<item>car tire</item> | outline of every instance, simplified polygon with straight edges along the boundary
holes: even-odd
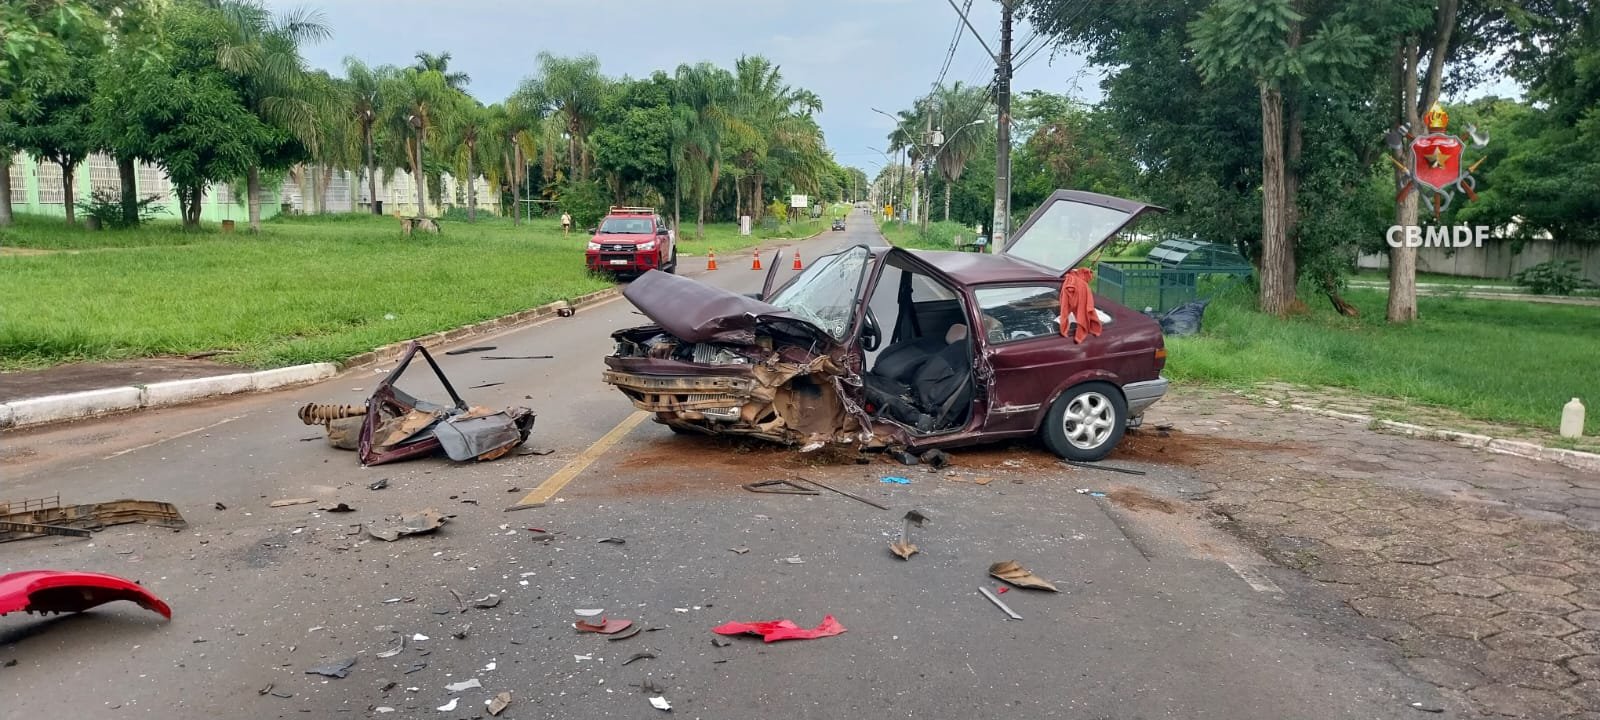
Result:
[[[1122,393],[1113,385],[1103,382],[1090,382],[1071,387],[1056,398],[1047,414],[1041,434],[1044,442],[1049,449],[1060,457],[1070,460],[1088,462],[1101,460],[1114,449],[1123,436],[1127,419],[1127,405]]]
[[[669,262],[661,268],[662,271],[674,275],[678,267],[678,259],[676,249],[674,246]]]

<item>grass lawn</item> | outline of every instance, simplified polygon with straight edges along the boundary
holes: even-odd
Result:
[[[1421,322],[1395,327],[1383,321],[1386,294],[1376,290],[1351,290],[1345,297],[1361,309],[1361,319],[1338,317],[1321,301],[1307,315],[1284,321],[1255,313],[1251,294],[1236,290],[1208,306],[1202,335],[1169,339],[1168,375],[1175,379],[1241,386],[1263,381],[1341,387],[1367,394],[1447,407],[1477,419],[1556,430],[1562,405],[1577,395],[1590,407],[1585,435],[1600,434],[1600,316],[1595,308],[1430,296],[1418,298]]]
[[[1481,278],[1418,272],[1415,280],[1420,284],[1432,284],[1470,286],[1474,285],[1513,288],[1518,287],[1514,281],[1508,279],[1494,278]],[[1388,270],[1374,269],[1364,269],[1356,272],[1351,278],[1356,280],[1388,283]]]
[[[583,262],[584,236],[563,236],[554,220],[539,219],[517,228],[503,218],[481,219],[476,225],[446,221],[442,235],[403,238],[394,218],[350,215],[268,220],[259,236],[211,231],[188,233],[163,223],[133,231],[92,232],[67,228],[56,218],[19,217],[17,225],[0,234],[0,245],[59,251],[48,254],[0,255],[6,300],[0,304],[0,369],[20,369],[68,362],[234,350],[221,358],[256,367],[341,359],[387,344],[605,288],[610,281],[588,275]]]
[[[902,248],[942,251],[949,251],[955,249],[953,239],[959,236],[964,243],[971,243],[977,235],[973,229],[956,222],[931,222],[926,232],[922,232],[916,224],[888,221],[880,224],[880,230],[891,243]]]

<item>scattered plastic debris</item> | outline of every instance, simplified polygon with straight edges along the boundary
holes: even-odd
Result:
[[[389,487],[389,481],[386,479],[380,479],[369,484],[369,490],[375,491],[385,489]]]
[[[356,663],[356,657],[352,657],[335,661],[324,665],[308,668],[304,674],[314,674],[327,677],[340,678],[344,678],[348,676],[350,668]]]
[[[1078,488],[1074,490],[1079,494],[1088,495],[1094,497],[1104,497],[1108,496],[1104,492],[1096,491],[1086,488]]]
[[[500,605],[501,599],[499,595],[491,593],[481,598],[476,599],[472,601],[473,607],[479,609],[490,609]]]
[[[512,700],[512,696],[510,692],[500,692],[494,697],[486,701],[486,710],[492,716],[497,716],[507,708]]]
[[[732,622],[713,628],[713,632],[722,635],[752,634],[761,636],[766,643],[797,639],[813,639],[837,635],[845,632],[846,628],[836,621],[832,615],[827,615],[816,628],[809,629],[801,628],[789,619],[746,623]]]
[[[303,504],[308,504],[317,501],[313,498],[292,498],[273,501],[268,506],[272,508],[277,508]]]
[[[663,696],[657,696],[649,698],[651,705],[658,710],[669,711],[672,709],[670,704]]]
[[[1037,576],[1016,562],[1007,560],[995,563],[989,568],[989,572],[992,576],[1018,587],[1029,589],[1047,590],[1051,592],[1059,592],[1058,588],[1050,582]]]
[[[626,660],[619,664],[624,666],[637,661],[647,659],[656,659],[657,657],[654,653],[648,652],[640,652],[631,656]]]
[[[395,712],[395,708],[384,706],[379,706],[374,708],[374,712],[378,714],[385,714]]]
[[[458,704],[459,698],[452,698],[449,702],[442,706],[437,707],[436,709],[441,712],[451,712],[455,710]]]
[[[470,689],[481,688],[481,683],[476,677],[468,680],[444,686],[448,692],[455,693]]]
[[[219,511],[226,510],[227,506],[219,501],[214,503],[214,508]]]
[[[379,658],[388,658],[396,656],[405,649],[406,645],[405,637],[401,636],[397,645],[390,649],[376,653],[375,656]]]
[[[804,564],[805,560],[800,557],[795,556],[791,557],[783,558],[783,562],[790,564]]]
[[[412,640],[417,641],[426,641],[430,639],[429,637],[420,633],[412,635]]]
[[[625,538],[615,537],[600,538],[597,542],[602,544],[606,543],[613,544],[622,545],[626,543]]]
[[[593,658],[592,654],[588,654],[580,655],[575,654],[574,657],[575,662],[579,662],[586,661],[594,659]]]
[[[0,576],[0,615],[20,611],[31,613],[77,613],[107,603],[122,600],[131,601],[146,609],[170,619],[173,613],[167,604],[135,582],[111,575],[97,573],[47,570],[18,571]]]
[[[428,667],[428,663],[425,661],[416,661],[408,669],[403,672],[403,674],[412,674]]]
[[[607,641],[618,641],[626,639],[638,634],[643,630],[642,625],[637,624],[633,624],[632,627],[621,632],[607,635]]]
[[[741,555],[749,552],[749,547],[737,547],[728,549],[732,552]]]
[[[397,522],[382,526],[366,525],[366,532],[373,537],[390,543],[404,536],[431,533],[447,522],[447,518],[436,510],[429,508],[420,512],[401,516]]]
[[[1010,591],[1010,587],[1002,585],[1003,586],[997,586],[995,590],[996,594],[1004,594]]]
[[[356,509],[343,502],[342,502],[330,507],[322,507],[321,510],[332,513],[344,513],[355,512]]]
[[[904,477],[894,476],[884,476],[879,481],[883,483],[906,485],[911,483],[910,479]]]
[[[1419,702],[1412,702],[1409,706],[1414,709],[1424,712],[1433,713],[1443,713],[1445,708],[1429,705]]]

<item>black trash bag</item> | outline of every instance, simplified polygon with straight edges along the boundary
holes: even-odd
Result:
[[[1163,334],[1167,336],[1181,336],[1195,334],[1201,332],[1203,315],[1209,300],[1197,300],[1176,307],[1157,317]]]

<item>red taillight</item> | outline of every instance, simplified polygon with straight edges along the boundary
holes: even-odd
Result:
[[[1167,356],[1167,352],[1164,346],[1162,347],[1158,347],[1154,352],[1154,365],[1157,373],[1161,372],[1164,368]]]

